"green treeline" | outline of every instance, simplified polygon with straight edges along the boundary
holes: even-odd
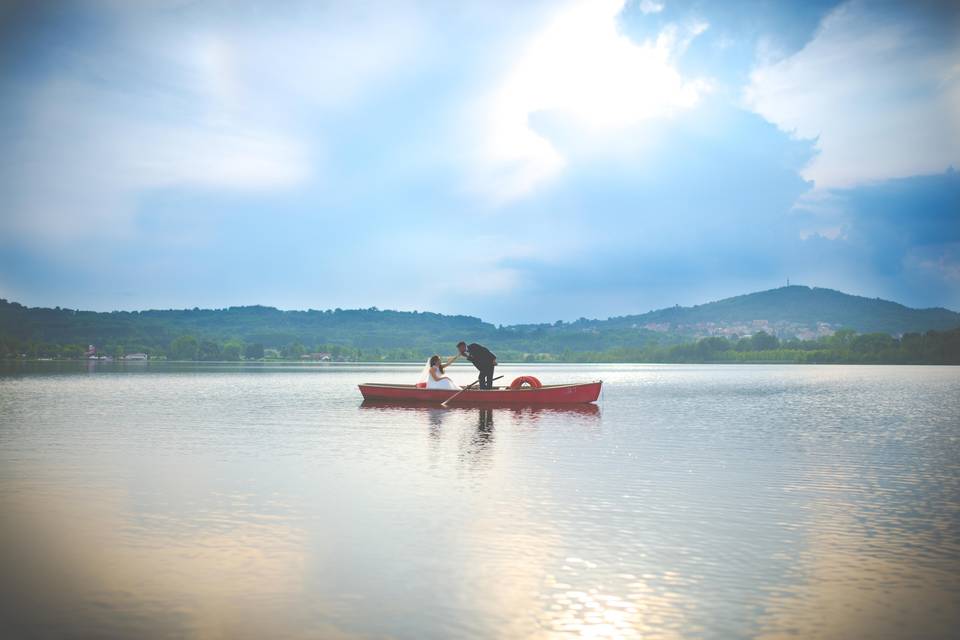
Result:
[[[57,308],[30,308],[0,299],[0,339],[9,354],[26,354],[30,357],[78,357],[92,344],[101,353],[115,357],[120,354],[141,353],[173,359],[245,359],[247,345],[262,345],[266,357],[284,356],[299,343],[307,353],[328,352],[343,360],[421,360],[435,353],[452,353],[458,340],[475,341],[493,347],[502,359],[523,357],[527,353],[560,354],[565,348],[576,352],[605,350],[615,347],[642,347],[652,342],[678,344],[683,338],[629,326],[604,327],[586,319],[551,324],[498,326],[470,316],[384,310],[378,308],[288,311],[263,306],[177,310],[96,312]],[[178,339],[191,336],[196,340],[197,356],[193,356],[192,342],[174,344]]]
[[[32,308],[0,299],[0,359],[77,359],[86,357],[89,345],[95,345],[97,355],[119,358],[132,354],[146,354],[151,359],[195,361],[300,360],[305,356],[336,361],[423,361],[434,353],[452,354],[459,340],[479,342],[491,348],[502,362],[534,361],[553,362],[810,362],[957,363],[958,314],[941,309],[931,318],[928,310],[912,310],[894,304],[896,314],[877,302],[833,292],[790,287],[690,308],[651,312],[646,319],[666,320],[662,315],[684,314],[705,322],[694,326],[640,322],[640,317],[499,326],[471,316],[369,309],[286,311],[260,306],[201,309],[97,312],[58,308]],[[868,328],[874,324],[846,325],[860,331],[838,330],[834,335],[814,340],[779,339],[770,332],[793,336],[791,325],[756,332],[751,318],[793,317],[782,309],[787,306],[801,318],[813,317],[800,302],[809,298],[833,306],[822,313],[860,319],[875,312],[898,330]],[[690,336],[721,331],[734,336],[697,339]],[[742,317],[734,318],[730,306],[745,307]]]
[[[731,340],[721,337],[704,338],[693,342],[669,346],[652,346],[641,349],[613,349],[601,352],[565,353],[559,361],[583,362],[742,363],[771,362],[787,363],[936,364],[960,364],[960,327],[947,331],[933,331],[905,334],[899,339],[884,333],[859,334],[849,329],[840,330],[833,335],[815,340],[781,340],[762,331],[750,337]]]
[[[372,348],[363,349],[349,346],[320,344],[308,346],[295,342],[278,349],[265,347],[262,343],[246,343],[238,338],[221,343],[208,339],[201,340],[191,335],[183,335],[176,338],[165,348],[137,343],[126,343],[109,342],[96,348],[95,356],[121,359],[131,354],[144,354],[151,360],[226,362],[257,360],[271,360],[294,361],[320,359],[343,362],[368,362],[372,361],[403,362],[424,360],[431,355],[422,350],[395,348],[390,349]],[[87,345],[50,343],[0,336],[0,359],[49,359],[60,360],[83,359],[87,357]]]
[[[650,344],[640,347],[616,347],[598,351],[574,350],[567,348],[559,352],[525,352],[489,343],[502,362],[591,362],[738,363],[765,362],[804,363],[960,364],[960,327],[951,330],[904,334],[900,339],[884,333],[859,334],[853,330],[845,329],[817,340],[781,339],[762,331],[751,336],[732,340],[721,337],[711,337],[678,344]],[[299,360],[312,357],[340,361],[383,361],[404,362],[425,360],[433,352],[429,348],[362,348],[337,344],[304,344],[296,340],[280,347],[265,347],[263,343],[231,339],[222,342],[189,335],[180,335],[163,348],[134,341],[110,341],[97,350],[98,354],[118,358],[130,353],[145,353],[151,358],[184,361]],[[0,337],[0,358],[24,358],[77,359],[85,357],[86,345],[52,343],[20,339],[6,335]]]

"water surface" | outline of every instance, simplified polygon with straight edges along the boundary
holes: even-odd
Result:
[[[3,637],[271,638],[632,637],[950,637],[960,621],[960,369],[947,367],[574,365],[498,367],[498,375],[534,374],[547,382],[605,380],[601,403],[577,410],[517,408],[437,408],[362,404],[355,384],[367,381],[412,381],[419,367],[367,365],[42,364],[4,368],[0,378],[0,632]],[[469,381],[473,369],[453,367],[455,379]]]

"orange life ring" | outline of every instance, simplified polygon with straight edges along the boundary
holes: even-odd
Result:
[[[531,376],[520,376],[513,380],[510,385],[510,389],[521,389],[525,384],[530,386],[532,388],[539,388],[543,386],[537,377]]]

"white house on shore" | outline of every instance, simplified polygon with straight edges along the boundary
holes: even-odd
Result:
[[[148,355],[144,353],[131,353],[123,356],[123,360],[141,361],[145,361],[149,359]]]

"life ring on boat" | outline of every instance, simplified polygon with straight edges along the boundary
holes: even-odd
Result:
[[[510,385],[510,389],[521,389],[525,384],[534,389],[542,387],[542,384],[539,379],[533,376],[520,376],[513,380]]]

